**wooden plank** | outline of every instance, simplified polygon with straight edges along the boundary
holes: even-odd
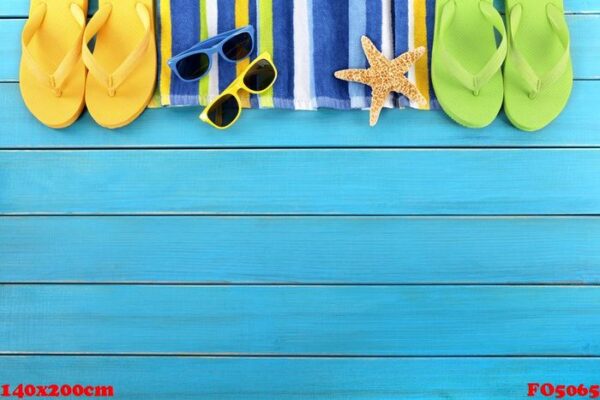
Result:
[[[135,148],[202,147],[207,148],[248,147],[437,147],[492,147],[497,146],[540,147],[558,146],[567,147],[600,146],[599,124],[595,107],[600,101],[600,81],[577,81],[567,109],[555,122],[538,134],[528,134],[513,128],[502,115],[488,128],[481,130],[467,129],[452,122],[441,112],[422,112],[414,110],[385,110],[378,125],[374,129],[367,126],[367,112],[322,110],[318,112],[305,112],[281,110],[246,110],[241,121],[225,133],[219,133],[198,121],[199,108],[149,110],[134,123],[116,133],[100,128],[86,115],[69,129],[55,131],[44,127],[33,118],[23,104],[16,84],[0,84],[0,101],[6,111],[0,114],[0,148],[116,148],[131,147]]]
[[[488,284],[511,283],[600,283],[600,218],[379,218],[340,217],[336,218],[204,217],[12,217],[0,219],[0,282],[100,282],[123,283],[129,282],[178,283],[334,283],[349,284],[484,283]]]
[[[26,17],[29,10],[29,2],[25,0],[3,0],[0,3],[0,17]],[[596,13],[600,12],[600,6],[596,0],[566,0],[564,1],[566,12],[575,13]],[[97,8],[98,0],[90,0],[90,13],[93,13]],[[504,1],[500,0],[496,0],[496,7],[500,10],[504,10]]]
[[[575,77],[579,79],[600,79],[600,65],[597,61],[597,55],[600,51],[600,15],[569,15],[567,19],[571,33],[571,45]],[[19,19],[7,19],[0,21],[0,35],[4,40],[0,41],[0,55],[4,61],[0,66],[0,81],[17,81],[20,49],[20,34],[25,20]]]
[[[136,151],[132,150],[88,151],[0,151],[0,182],[4,183],[0,197],[0,214],[145,214],[150,213],[187,214],[294,214],[429,215],[600,214],[600,150],[509,150],[189,150]]]
[[[554,358],[437,358],[413,359],[375,358],[371,359],[259,358],[137,357],[52,357],[24,356],[0,358],[4,383],[13,385],[30,382],[34,376],[37,384],[61,383],[103,385],[113,385],[115,398],[126,400],[149,399],[162,400],[181,399],[195,400],[200,398],[229,400],[248,399],[264,400],[333,399],[465,399],[498,400],[527,398],[528,383],[583,384],[589,386],[597,384],[597,372],[600,367],[600,359]]]
[[[5,18],[10,17],[16,17],[23,18],[27,17],[29,13],[30,1],[26,0],[2,0],[0,3],[0,16]],[[97,10],[98,4],[98,0],[89,0],[89,13],[90,15]],[[578,1],[583,1],[581,0],[575,0]]]
[[[564,0],[564,6],[567,13],[600,13],[600,4],[595,0]],[[505,0],[495,0],[495,7],[501,12],[505,11]]]
[[[464,356],[548,355],[597,356],[600,352],[600,319],[597,311],[600,304],[600,287],[552,286],[189,286],[101,285],[1,285],[0,290],[0,313],[3,321],[0,325],[0,353],[188,354],[289,355]]]

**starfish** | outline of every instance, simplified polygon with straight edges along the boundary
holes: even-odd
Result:
[[[362,36],[361,41],[363,49],[370,66],[368,69],[349,69],[337,71],[334,74],[336,78],[348,81],[358,82],[372,87],[372,97],[370,113],[370,126],[374,126],[377,122],[381,111],[387,98],[391,92],[396,92],[404,95],[410,100],[419,104],[423,104],[427,101],[415,85],[408,80],[405,75],[418,59],[422,57],[426,50],[424,47],[419,47],[411,51],[407,52],[392,60],[388,59],[379,51],[368,37]]]

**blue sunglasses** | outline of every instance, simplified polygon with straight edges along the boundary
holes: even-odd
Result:
[[[218,52],[222,58],[230,62],[237,62],[250,56],[254,48],[254,30],[253,26],[249,25],[244,27],[219,34],[197,44],[168,60],[167,64],[180,80],[187,82],[192,82],[197,81],[207,74],[212,65],[212,55]]]

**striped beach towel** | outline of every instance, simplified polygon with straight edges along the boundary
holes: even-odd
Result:
[[[310,110],[322,107],[339,109],[366,108],[370,106],[370,89],[364,85],[337,80],[333,74],[336,70],[367,67],[367,63],[360,42],[360,36],[367,35],[390,59],[416,47],[424,46],[431,50],[434,22],[435,0],[159,0],[159,34],[161,69],[159,75],[160,104],[167,106],[206,105],[231,83],[237,74],[248,65],[249,59],[236,64],[221,61],[214,55],[212,71],[199,82],[187,83],[179,80],[166,65],[168,59],[193,45],[218,33],[251,24],[256,28],[256,46],[250,59],[265,51],[271,53],[279,71],[278,81],[270,91],[258,96],[247,96],[241,99],[245,107],[306,109]],[[427,103],[418,108],[427,109],[437,107],[429,77],[430,52],[409,72],[408,77],[427,98]],[[388,107],[416,106],[403,97],[394,95],[386,102]]]

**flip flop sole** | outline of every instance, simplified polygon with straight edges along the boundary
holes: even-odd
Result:
[[[522,8],[521,25],[526,26],[518,30],[516,37],[517,43],[510,43],[508,56],[504,67],[505,85],[505,111],[508,118],[514,126],[525,131],[537,131],[551,123],[565,108],[571,93],[573,82],[573,71],[571,62],[557,81],[543,90],[534,98],[530,98],[528,90],[522,76],[522,71],[510,56],[511,46],[518,46],[519,50],[528,61],[538,75],[542,76],[553,68],[557,60],[561,58],[564,48],[552,28],[547,16],[547,8],[550,3],[564,11],[563,0],[507,0],[506,8],[509,13],[515,5],[520,4]],[[509,32],[510,30],[510,18],[506,18]]]
[[[474,74],[478,72],[494,54],[497,48],[494,29],[483,16],[479,7],[480,0],[464,0],[457,2],[455,16],[450,30],[442,33],[440,29],[441,23],[440,19],[444,8],[446,4],[456,0],[437,0],[436,5],[436,23],[432,61],[432,80],[437,99],[445,112],[454,120],[462,125],[473,128],[480,128],[489,125],[497,116],[501,108],[503,100],[503,77],[500,69],[476,95],[456,78],[451,68],[438,55],[441,51],[440,46],[448,46],[447,50],[458,58],[461,64],[470,72]],[[491,4],[493,0],[484,0]]]
[[[139,63],[123,84],[118,87],[114,96],[110,95],[105,84],[95,79],[92,74],[88,77],[85,100],[89,111],[94,120],[101,126],[112,129],[123,127],[135,120],[147,107],[154,93],[157,69],[157,58],[155,37],[152,33],[152,38]],[[141,2],[150,11],[152,28],[154,33],[153,19],[154,13],[153,0],[120,0],[116,1],[100,0],[100,7],[107,4],[112,4],[112,11],[107,21],[98,34],[93,54],[100,64],[108,71],[115,71],[138,44],[145,32],[136,10],[136,5]]]
[[[46,126],[57,129],[64,128],[75,122],[83,112],[86,76],[86,70],[81,57],[70,73],[62,88],[62,93],[60,97],[56,96],[53,90],[42,84],[22,59],[20,64],[19,83],[21,94],[26,106],[35,117]],[[44,66],[49,71],[55,71],[78,37],[82,28],[71,16],[70,5],[75,4],[87,13],[88,4],[87,0],[54,0],[48,3],[41,0],[32,0],[30,10],[31,14],[45,2],[47,9],[43,23],[27,45],[29,51],[40,65]]]

